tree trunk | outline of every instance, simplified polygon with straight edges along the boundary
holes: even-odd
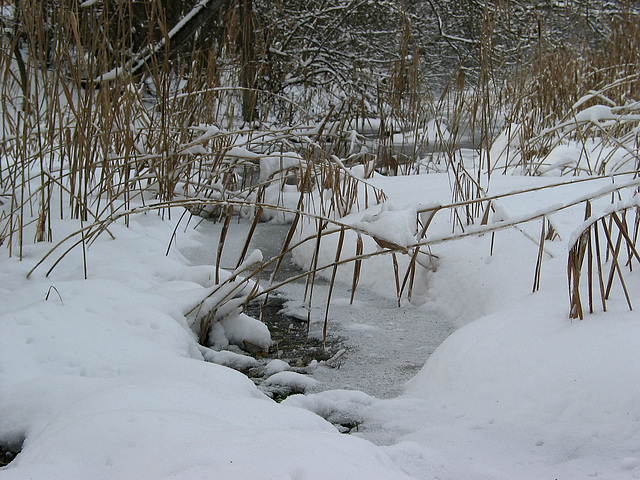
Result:
[[[257,106],[257,73],[255,49],[256,34],[255,36],[256,20],[253,11],[253,0],[239,0],[240,37],[239,38],[241,57],[240,86],[242,87],[242,111],[243,121],[250,123],[257,119],[258,115]]]

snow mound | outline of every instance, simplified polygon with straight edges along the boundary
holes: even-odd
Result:
[[[200,350],[205,360],[220,365],[225,366],[242,371],[250,369],[258,366],[258,362],[255,358],[229,351],[217,351],[204,347],[200,347]]]
[[[220,320],[219,323],[223,328],[225,337],[229,340],[229,342],[249,351],[253,351],[257,349],[260,351],[267,351],[272,343],[268,327],[263,323],[243,313],[238,315]]]
[[[24,445],[13,463],[1,469],[3,480],[48,479],[196,479],[299,478],[323,480],[327,478],[381,479],[408,478],[383,449],[359,438],[339,434],[332,425],[314,413],[278,404],[262,394],[251,380],[230,368],[206,362],[203,358],[237,367],[254,365],[255,360],[228,352],[217,352],[200,346],[184,311],[212,290],[211,268],[190,267],[174,249],[166,256],[166,239],[171,238],[176,225],[156,216],[133,216],[130,230],[116,224],[109,227],[116,240],[100,237],[87,252],[89,280],[83,280],[83,264],[79,252],[72,252],[48,278],[38,271],[27,280],[24,275],[51,246],[46,244],[25,248],[24,261],[0,257],[0,445]],[[216,323],[233,342],[252,342],[262,348],[268,347],[266,327],[248,316],[231,317]],[[316,381],[290,372],[279,372],[270,381],[307,387]]]
[[[267,363],[264,369],[265,376],[271,376],[278,373],[290,370],[290,365],[286,362],[279,359],[274,359]]]
[[[455,332],[434,352],[418,375],[411,380],[403,397],[374,405],[368,413],[371,419],[384,417],[387,427],[395,426],[404,432],[406,439],[447,452],[449,463],[465,464],[466,471],[493,472],[487,478],[578,478],[603,475],[607,478],[632,478],[631,471],[637,473],[640,439],[640,385],[637,381],[640,364],[637,348],[640,338],[640,326],[634,313],[595,314],[580,322],[569,322],[566,318],[566,307],[554,300],[552,295],[536,295],[507,310],[475,321]],[[471,461],[448,446],[446,442],[455,437],[476,453]],[[536,465],[535,476],[524,467],[527,463]],[[522,464],[514,463],[514,458],[522,459]]]
[[[288,406],[292,406],[308,410],[318,415],[335,424],[346,424],[361,423],[364,419],[363,413],[365,408],[375,403],[377,399],[359,391],[347,390],[333,390],[307,395],[293,395],[285,399],[282,403]]]
[[[305,391],[309,388],[316,386],[320,383],[311,377],[296,372],[286,371],[282,371],[269,377],[264,381],[264,385],[269,386],[279,386],[288,388],[297,391]]]

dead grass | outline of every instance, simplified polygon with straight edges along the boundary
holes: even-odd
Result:
[[[399,29],[399,60],[391,66],[386,82],[378,82],[374,97],[349,98],[326,107],[319,119],[310,114],[312,103],[300,104],[278,93],[239,86],[234,58],[234,41],[218,51],[195,51],[177,60],[160,49],[147,58],[147,71],[140,78],[126,54],[135,44],[125,12],[129,2],[119,2],[113,16],[75,9],[66,1],[48,22],[40,2],[27,1],[16,4],[21,21],[11,35],[0,38],[0,99],[2,134],[0,141],[0,244],[5,244],[9,255],[22,258],[24,244],[57,241],[35,269],[48,263],[47,275],[73,248],[85,249],[115,221],[127,222],[133,213],[154,212],[167,217],[175,206],[224,223],[217,254],[220,260],[233,217],[250,217],[252,225],[237,266],[242,267],[257,223],[272,212],[286,216],[293,223],[279,255],[243,269],[225,286],[218,276],[219,289],[210,294],[220,306],[244,291],[241,303],[279,288],[273,273],[262,294],[245,286],[268,266],[278,268],[288,251],[306,242],[314,243],[314,263],[300,277],[307,277],[307,303],[311,303],[317,271],[332,269],[324,332],[338,266],[352,264],[351,301],[359,284],[362,261],[374,255],[390,255],[399,300],[411,296],[422,256],[431,257],[431,245],[471,235],[491,233],[534,218],[522,219],[513,224],[488,225],[493,198],[485,191],[492,175],[517,169],[532,176],[543,173],[549,153],[565,141],[580,141],[585,153],[562,173],[600,175],[638,170],[640,159],[637,134],[640,86],[639,17],[628,13],[614,20],[609,40],[599,52],[571,47],[541,48],[526,68],[520,64],[508,80],[493,58],[492,31],[495,19],[486,14],[477,53],[480,69],[474,77],[461,67],[437,96],[426,83],[417,51],[411,47],[411,24],[405,16]],[[418,213],[419,233],[412,247],[384,244],[375,253],[365,252],[362,239],[369,234],[339,221],[345,214],[384,201],[384,193],[349,171],[359,164],[369,176],[375,169],[390,176],[446,170],[452,180],[452,203]],[[488,152],[500,127],[517,123],[519,146],[514,162],[499,172]],[[633,246],[614,217],[609,216],[604,238],[616,238],[613,248],[601,247],[617,259],[621,243],[630,251]],[[452,234],[438,238],[428,236],[433,216],[444,210],[452,220]],[[54,217],[80,219],[81,229],[60,240],[51,226]],[[330,234],[338,237],[336,256],[330,265],[317,264],[321,244]],[[458,147],[470,136],[479,153],[476,166],[463,163]],[[570,281],[579,282],[582,259],[598,255],[573,248]],[[240,115],[248,93],[259,116],[250,124],[243,122]],[[302,220],[317,222],[314,235],[298,239],[295,233]],[[353,256],[345,257],[345,231],[358,235]],[[282,167],[261,178],[260,164],[276,158]],[[200,318],[202,337],[215,319],[215,307]],[[610,109],[603,120],[584,113],[598,104]],[[365,125],[376,119],[375,139],[364,135]],[[297,205],[284,204],[285,192],[296,191]],[[586,152],[594,142],[604,154],[595,159]],[[397,260],[401,254],[409,258],[409,267],[402,273]],[[572,312],[581,315],[580,298],[573,293]],[[113,31],[112,43],[103,41],[95,32]],[[539,287],[541,255],[536,266],[534,289]],[[548,231],[543,228],[539,244],[542,252]],[[118,66],[126,66],[108,79],[104,76]],[[327,201],[313,203],[312,191]],[[607,278],[617,275],[623,280],[618,267]],[[155,39],[149,32],[146,48]],[[426,134],[433,127],[435,140]]]

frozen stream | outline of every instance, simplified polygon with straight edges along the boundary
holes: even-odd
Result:
[[[339,358],[337,369],[320,365],[311,375],[320,382],[320,390],[346,389],[359,390],[379,398],[393,397],[401,393],[403,384],[419,370],[433,351],[454,329],[453,324],[427,308],[407,304],[398,309],[394,299],[381,297],[365,289],[358,289],[353,306],[349,304],[349,286],[337,284],[334,290],[329,316],[328,335],[339,343],[333,345],[333,349],[345,349],[345,353]],[[265,223],[259,225],[252,241],[252,248],[259,248],[267,258],[278,253],[289,226]],[[220,226],[209,222],[202,222],[198,228],[208,242],[200,248],[181,249],[182,253],[194,264],[214,263]],[[328,292],[327,282],[320,281],[315,284],[312,306],[311,337],[321,337]],[[225,243],[226,255],[223,255],[223,267],[235,266],[237,251],[242,247],[249,225],[233,224]],[[287,310],[296,311],[304,296],[304,280],[281,289],[283,296],[289,300]],[[299,270],[290,264],[284,267],[288,276]],[[291,317],[292,324],[301,321]]]

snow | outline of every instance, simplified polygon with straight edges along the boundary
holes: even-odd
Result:
[[[489,154],[492,164],[492,169],[500,171],[518,163],[520,159],[518,149],[520,146],[520,138],[523,134],[521,125],[512,123],[502,131],[492,143]]]
[[[531,298],[502,312],[474,322],[453,334],[428,361],[424,368],[410,383],[404,396],[376,404],[370,414],[379,421],[404,429],[403,438],[431,448],[443,450],[452,462],[463,464],[471,471],[484,472],[477,478],[584,478],[598,476],[605,478],[637,478],[637,468],[627,468],[637,459],[640,434],[638,430],[640,389],[637,380],[640,364],[635,350],[640,332],[633,313],[618,314],[613,318],[598,314],[582,322],[557,322],[565,312],[548,298]]]
[[[360,439],[341,436],[325,421],[303,410],[280,406],[259,395],[250,380],[226,368],[195,361],[173,362],[169,365],[160,364],[129,378],[103,381],[86,389],[75,402],[50,420],[41,432],[33,432],[15,466],[2,473],[5,478],[209,478],[228,478],[267,477],[288,478],[303,475],[307,478],[322,478],[326,475],[369,473],[402,478],[402,474],[388,458],[376,454],[376,447]],[[323,466],[327,458],[339,459],[336,465]],[[289,453],[281,455],[284,445]],[[376,465],[377,473],[369,464]]]
[[[105,73],[97,77],[94,81],[98,83],[110,81],[114,80],[124,74],[124,69],[121,67],[116,67]],[[85,6],[87,5],[82,5]]]
[[[396,307],[396,289],[389,258],[378,256],[364,262],[356,301],[351,305],[346,285],[338,283],[329,315],[329,330],[344,335],[348,346],[336,361],[315,363],[304,374],[278,359],[266,364],[264,386],[306,391],[278,403],[269,398],[248,377],[228,367],[246,370],[267,362],[249,357],[228,345],[266,350],[272,341],[265,325],[238,311],[251,284],[240,278],[245,268],[262,258],[260,251],[252,253],[236,272],[220,271],[222,285],[215,285],[216,266],[189,262],[188,251],[215,252],[209,247],[218,237],[176,227],[176,220],[163,220],[153,212],[132,214],[129,228],[116,224],[87,249],[87,280],[80,251],[72,251],[47,278],[45,272],[58,256],[50,258],[27,279],[26,275],[53,245],[45,243],[25,246],[24,259],[0,258],[0,445],[23,447],[15,461],[0,470],[3,479],[104,478],[166,478],[445,479],[640,478],[640,326],[636,312],[629,312],[619,287],[614,285],[607,313],[598,310],[581,321],[569,321],[566,273],[567,251],[584,221],[583,199],[612,192],[611,177],[534,191],[558,179],[494,175],[490,194],[528,189],[527,193],[500,198],[494,221],[549,216],[560,238],[546,241],[540,290],[531,294],[541,224],[538,219],[491,234],[466,237],[431,246],[432,257],[418,271],[414,295]],[[360,228],[366,253],[380,248],[368,235],[409,248],[415,240],[417,212],[425,206],[451,202],[448,175],[433,174],[407,177],[372,177],[368,181],[388,194],[389,202],[343,217],[342,221]],[[610,194],[593,201],[594,213],[638,203],[631,194],[638,182],[628,178],[620,203],[610,207]],[[211,335],[214,350],[197,344],[198,320],[218,308]],[[428,239],[451,235],[450,216],[439,211],[429,229]],[[321,327],[326,303],[315,299],[303,312],[312,312],[312,332]],[[335,260],[336,234],[323,238],[319,264]],[[79,228],[78,222],[54,220],[56,236]],[[629,291],[637,292],[640,284],[636,268],[625,276]],[[310,264],[309,250],[301,246],[293,258],[302,265]],[[357,234],[344,237],[344,251],[354,252]],[[338,279],[350,285],[350,267],[339,270]],[[347,436],[334,425],[358,425]],[[398,255],[400,273],[407,266],[407,255]],[[276,160],[261,160],[275,174]],[[289,310],[301,308],[292,301]],[[398,379],[410,379],[404,387]]]
[[[417,230],[417,223],[416,219],[417,211],[417,205],[412,205],[408,207],[400,209],[395,208],[390,202],[386,202],[382,206],[381,210],[375,214],[365,214],[360,222],[354,222],[353,225],[362,229],[377,240],[401,246],[409,246],[414,244],[416,240]]]
[[[273,385],[287,387],[296,390],[304,391],[309,388],[317,385],[318,381],[308,376],[296,372],[286,371],[282,371],[272,375],[265,380],[264,384],[268,386]]]
[[[102,236],[88,251],[89,280],[82,280],[82,262],[63,261],[48,279],[38,269],[28,281],[25,277],[32,264],[48,249],[47,245],[32,246],[22,263],[10,257],[1,259],[0,342],[0,444],[17,447],[24,440],[20,456],[1,472],[4,479],[42,478],[212,478],[318,478],[365,475],[369,478],[408,478],[381,448],[359,438],[341,435],[330,423],[305,410],[277,404],[262,394],[246,376],[229,368],[203,361],[203,356],[220,363],[239,364],[240,356],[200,348],[185,315],[185,307],[208,292],[215,269],[189,265],[174,247],[166,257],[166,241],[172,236],[173,222],[142,214],[132,217],[133,228],[112,225],[115,241]],[[225,334],[244,339],[257,327],[254,319],[246,329],[241,321],[231,329],[224,326]],[[193,231],[177,240],[180,245],[192,248],[199,236]],[[315,382],[303,376],[307,385]]]
[[[394,329],[401,322],[409,336],[422,338],[423,327],[401,319],[408,315],[429,318],[431,312],[439,312],[459,327],[431,356],[399,397],[375,401],[351,414],[362,422],[358,434],[384,446],[413,478],[640,478],[640,390],[637,379],[640,368],[640,358],[634,351],[640,339],[640,326],[635,313],[626,310],[621,291],[607,313],[597,312],[580,322],[568,320],[566,260],[575,230],[583,225],[584,207],[582,203],[553,214],[557,208],[611,190],[611,179],[602,179],[500,199],[499,218],[528,218],[540,211],[550,215],[560,239],[546,243],[540,292],[530,294],[541,222],[532,222],[498,233],[494,239],[480,236],[443,244],[432,250],[438,257],[435,270],[424,278],[430,287],[417,301],[419,310],[392,317]],[[344,326],[339,334],[356,334],[355,338],[379,338],[374,303],[367,313],[368,300],[351,308],[360,310],[354,316],[365,321],[348,323],[338,301],[334,322]],[[410,188],[424,179],[377,179],[394,202],[401,198],[406,205],[421,200],[419,190]],[[493,177],[493,194],[549,184],[545,178]],[[287,399],[326,417],[334,408],[326,402],[310,396]],[[610,206],[610,197],[594,202],[594,212],[633,205],[638,197],[627,198],[623,191],[623,203]],[[351,378],[348,357],[335,377]],[[371,265],[367,277],[379,278],[385,268]],[[430,175],[430,193],[438,191],[438,177]],[[403,194],[395,195],[394,182],[407,184]],[[313,376],[327,380],[327,369],[318,369]],[[626,279],[638,288],[638,277],[625,273]],[[376,389],[364,381],[355,382],[351,386]],[[443,230],[438,218],[433,227],[436,236]],[[376,345],[388,353],[393,346]],[[367,361],[380,368],[371,356]],[[361,324],[377,327],[363,330]],[[615,182],[632,185],[633,180]]]
[[[443,120],[430,119],[427,123],[425,128],[421,128],[414,131],[398,133],[393,134],[393,141],[395,144],[414,143],[432,145],[438,145],[451,140],[451,134]]]
[[[282,372],[290,369],[290,365],[287,363],[279,359],[275,359],[268,362],[264,369],[265,375],[270,376],[276,373]]]
[[[228,338],[230,343],[237,345],[241,347],[245,347],[247,343],[258,346],[263,350],[267,350],[271,344],[269,332],[265,324],[260,322],[242,313],[237,316],[228,317],[223,319],[219,322],[224,330],[224,334]]]
[[[201,346],[200,347],[200,351],[203,357],[206,361],[229,367],[238,370],[243,371],[258,366],[258,362],[255,358],[248,356],[225,350],[223,351],[217,351]]]
[[[306,409],[313,412],[322,417],[335,424],[358,423],[364,421],[364,409],[376,403],[376,398],[356,390],[331,390],[318,393],[305,395],[300,394],[288,396],[282,403],[288,405]]]
[[[299,154],[292,152],[286,152],[281,155],[275,156],[265,156],[260,159],[260,181],[262,182],[267,180],[277,174],[279,174],[278,178],[283,178],[283,173],[289,169],[297,169],[303,161]]]

